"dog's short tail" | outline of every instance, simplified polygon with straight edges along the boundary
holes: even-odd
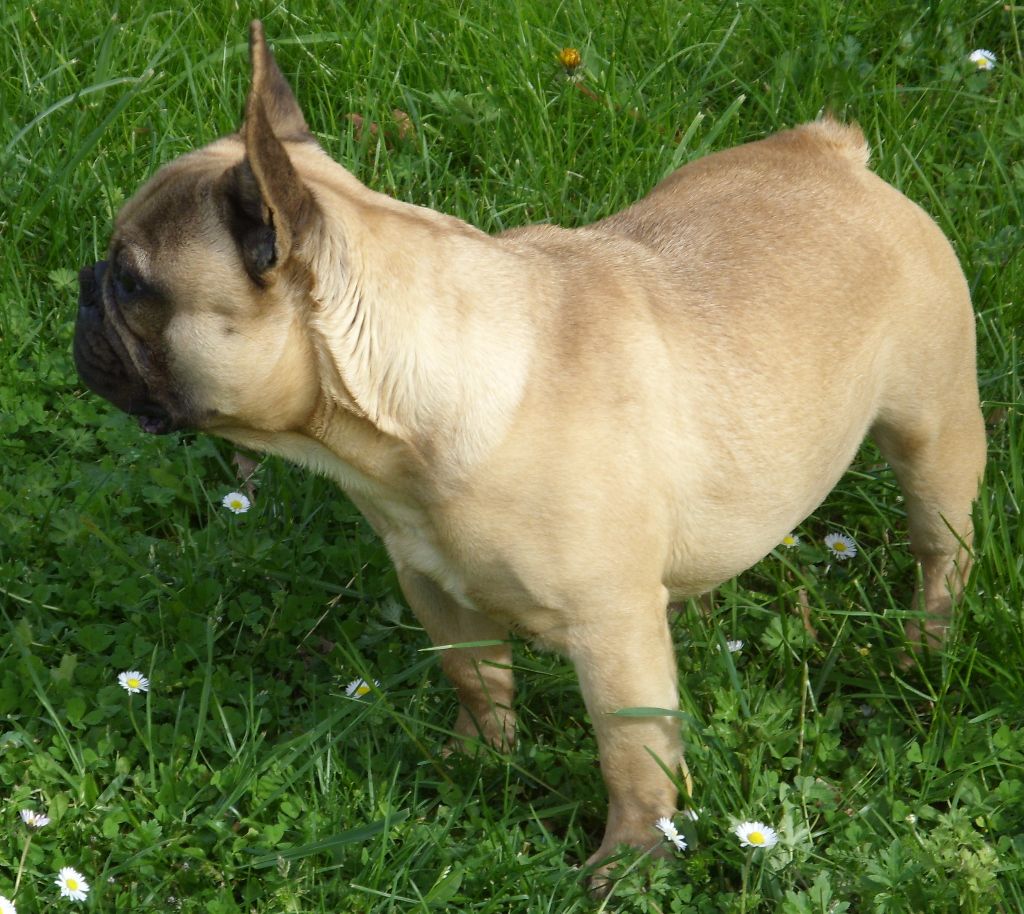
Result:
[[[870,159],[870,147],[860,127],[856,124],[846,124],[839,121],[827,112],[823,112],[815,121],[805,125],[804,129],[809,133],[813,133],[820,144],[828,147],[852,162],[861,166],[867,166]]]

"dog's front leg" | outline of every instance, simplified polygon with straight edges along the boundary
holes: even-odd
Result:
[[[666,616],[667,595],[660,593],[653,599],[613,612],[589,612],[585,623],[574,629],[567,650],[576,666],[584,699],[596,731],[602,774],[608,791],[609,811],[603,842],[587,863],[597,867],[591,877],[592,886],[598,890],[606,880],[611,865],[602,865],[622,844],[645,849],[655,848],[661,838],[654,825],[661,816],[672,816],[676,809],[677,787],[660,766],[675,774],[681,768],[683,757],[679,720],[665,716],[621,716],[614,713],[627,708],[660,708],[675,710],[678,706],[676,663]]]
[[[435,645],[499,641],[504,643],[487,646],[447,649],[441,653],[442,668],[455,687],[461,707],[453,728],[456,737],[450,748],[463,749],[462,740],[479,738],[500,751],[513,747],[515,736],[515,717],[512,707],[514,689],[511,646],[506,640],[508,631],[492,620],[459,604],[427,577],[404,567],[398,574],[402,589],[414,613]]]

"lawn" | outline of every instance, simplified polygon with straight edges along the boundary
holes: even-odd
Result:
[[[99,4],[68,0],[0,6],[0,893],[23,914],[55,910],[338,913],[375,911],[560,912],[1016,912],[1024,910],[1024,408],[1021,328],[1024,324],[1024,7],[1012,3],[651,0],[648,4],[529,0],[255,4]],[[334,486],[275,459],[259,458],[245,488],[231,446],[189,433],[150,438],[79,383],[70,357],[78,266],[102,257],[115,210],[162,162],[236,128],[247,88],[246,27],[257,12],[324,148],[370,187],[497,231],[538,220],[580,226],[633,201],[679,163],[831,111],[862,126],[873,148],[873,169],[927,209],[953,241],[978,312],[979,373],[991,461],[977,509],[976,567],[946,650],[906,668],[901,634],[914,583],[900,499],[891,475],[870,446],[825,503],[795,531],[800,545],[780,547],[714,595],[710,612],[693,603],[674,616],[685,736],[699,820],[678,820],[690,847],[658,863],[627,854],[611,897],[597,902],[586,895],[578,866],[599,843],[605,807],[594,742],[568,661],[517,645],[521,742],[511,755],[441,756],[456,701],[424,634],[405,607],[384,548]],[[732,830],[747,819],[778,830],[774,848],[745,850]],[[59,897],[60,868],[73,867],[90,886],[83,902]],[[841,563],[823,545],[836,530],[853,537],[858,554]],[[117,680],[123,670],[148,677],[149,691],[128,692]],[[235,489],[248,492],[251,508],[235,514],[221,500]],[[981,71],[968,57],[978,47],[995,53],[996,67]],[[42,828],[22,822],[22,809],[49,816]],[[581,64],[567,69],[558,53],[575,47]]]

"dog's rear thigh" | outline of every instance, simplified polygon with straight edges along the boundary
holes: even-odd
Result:
[[[948,378],[946,384],[922,393],[920,400],[900,415],[891,415],[875,424],[872,435],[895,474],[903,492],[908,519],[911,549],[923,572],[914,600],[915,610],[924,612],[923,625],[913,618],[906,627],[906,636],[914,649],[941,647],[950,618],[953,601],[960,595],[970,570],[973,535],[971,512],[985,463],[985,434],[971,358],[970,371]]]

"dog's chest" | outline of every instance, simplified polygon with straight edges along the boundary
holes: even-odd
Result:
[[[467,576],[463,567],[454,557],[450,545],[445,543],[428,511],[416,505],[388,497],[378,490],[368,497],[367,493],[349,494],[382,539],[392,560],[398,569],[409,569],[427,577],[445,591],[463,607],[473,610],[479,609],[468,593]]]
[[[463,569],[451,557],[442,546],[432,526],[423,518],[420,523],[409,522],[410,518],[406,518],[406,523],[381,532],[382,538],[396,566],[409,568],[427,577],[439,586],[462,606],[473,611],[478,609],[467,593],[467,581]]]

